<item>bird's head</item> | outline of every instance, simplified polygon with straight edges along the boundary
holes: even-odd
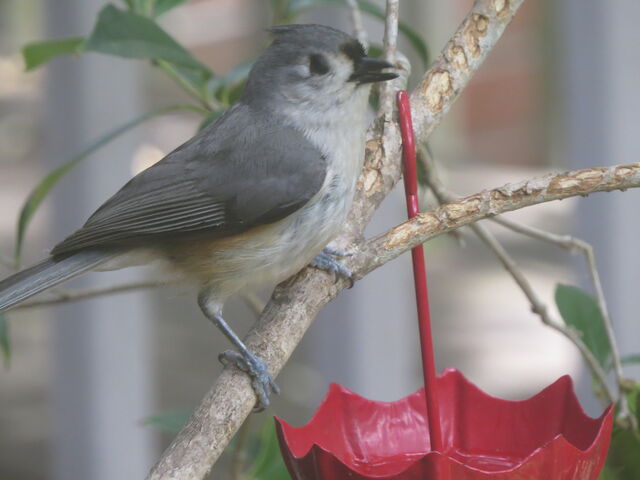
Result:
[[[388,71],[394,67],[385,61],[367,57],[363,46],[354,38],[338,30],[325,26],[308,24],[310,25],[289,25],[273,27],[268,30],[275,36],[273,42],[257,60],[250,73],[245,92],[244,101],[264,105],[273,108],[278,104],[284,108],[296,106],[309,112],[319,112],[338,113],[338,109],[348,107],[355,101],[365,109],[370,85],[375,82],[386,81],[397,77],[396,73]]]

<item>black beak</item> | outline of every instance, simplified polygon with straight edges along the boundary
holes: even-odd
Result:
[[[366,57],[362,57],[355,65],[355,70],[348,80],[362,84],[385,81],[393,79],[398,77],[398,74],[394,72],[381,72],[385,69],[394,68],[391,64],[383,60]]]

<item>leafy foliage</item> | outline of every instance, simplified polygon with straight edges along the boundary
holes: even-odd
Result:
[[[153,12],[156,17],[186,2],[188,0],[155,0],[154,5]]]
[[[585,344],[604,368],[611,369],[611,351],[604,325],[604,321],[597,301],[591,296],[577,287],[564,285],[557,285],[555,295],[556,303],[561,314],[567,325],[575,329],[580,333]],[[636,453],[640,451],[640,434],[616,424],[614,428],[607,462],[599,480],[630,480],[640,478],[640,456]],[[640,383],[635,383],[633,389],[625,393],[632,414],[640,421]],[[628,356],[626,361],[640,360],[640,355]]]
[[[153,1],[129,0],[125,3],[130,7],[130,11],[124,11],[111,4],[106,5],[100,12],[92,32],[88,38],[78,37],[31,43],[24,47],[22,52],[27,70],[33,70],[52,59],[62,55],[79,54],[92,51],[127,58],[162,60],[173,63],[179,68],[192,70],[200,78],[209,79],[213,73],[195,58],[159,26],[153,19],[142,14],[154,8],[154,14],[159,15],[182,3],[187,0],[161,0]]]
[[[581,335],[584,342],[597,359],[601,366],[606,367],[609,362],[611,351],[601,311],[596,300],[591,296],[577,287],[565,285],[557,285],[555,293],[555,301],[562,317],[567,325],[577,330]]]
[[[255,60],[250,60],[241,63],[226,74],[212,79],[209,85],[209,89],[214,93],[215,97],[225,105],[229,106],[239,99],[242,93],[250,70]]]
[[[258,439],[258,448],[257,453],[252,463],[248,469],[247,477],[257,480],[289,480],[290,477],[280,453],[275,427],[273,421],[269,420],[263,426]]]
[[[207,75],[211,75],[209,69],[198,61],[183,47],[178,43],[155,22],[151,19],[133,12],[126,12],[110,4],[100,11],[97,22],[85,45],[86,50],[104,53],[127,58],[150,59],[161,59],[176,65],[203,72]]]
[[[640,435],[618,425],[614,425],[609,452],[606,465],[600,477],[600,480],[635,480],[640,478],[640,454]]]
[[[73,54],[81,54],[84,50],[84,39],[81,37],[68,38],[50,41],[32,43],[25,46],[22,51],[26,70],[28,71],[32,70],[54,58],[59,56]]]

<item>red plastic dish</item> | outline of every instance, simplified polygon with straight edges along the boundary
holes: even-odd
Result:
[[[598,419],[592,419],[584,413],[574,393],[570,377],[565,375],[536,395],[524,401],[508,401],[487,395],[469,381],[458,370],[448,369],[437,380],[444,448],[442,453],[431,451],[424,394],[424,389],[395,402],[379,402],[366,399],[337,384],[332,384],[329,392],[312,419],[307,425],[297,428],[276,417],[277,433],[287,468],[294,480],[363,479],[435,479],[437,470],[456,480],[530,480],[595,480],[603,466],[608,451],[614,411],[610,406]]]

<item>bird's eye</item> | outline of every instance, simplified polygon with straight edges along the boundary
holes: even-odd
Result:
[[[310,73],[317,75],[323,75],[329,72],[330,68],[328,63],[326,59],[323,55],[319,54],[312,54],[309,58],[309,69]]]

